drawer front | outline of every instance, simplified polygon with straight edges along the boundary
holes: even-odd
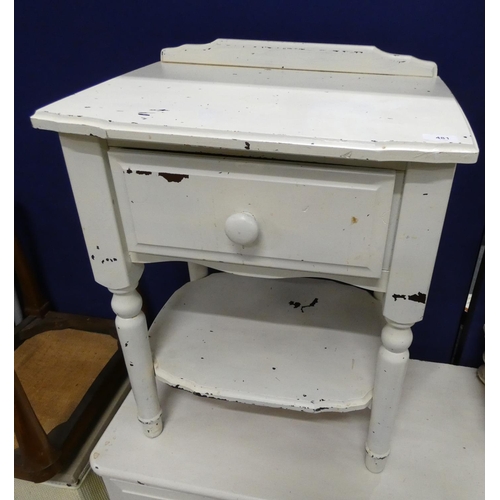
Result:
[[[380,278],[387,238],[396,172],[390,170],[329,166],[322,167],[271,161],[249,161],[235,158],[111,149],[109,154],[118,202],[129,250],[180,259],[192,259],[295,270]]]
[[[175,491],[168,488],[163,488],[146,485],[141,481],[133,482],[104,478],[104,480],[110,499],[111,500],[144,500],[148,499],[169,500],[213,500],[214,496],[206,496],[202,494],[196,494],[179,491]]]

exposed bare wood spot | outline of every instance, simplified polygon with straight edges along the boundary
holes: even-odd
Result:
[[[392,296],[396,302],[399,298],[400,299],[406,300],[406,295],[400,294],[393,294]]]
[[[418,292],[418,293],[410,295],[398,294],[393,294],[392,297],[393,297],[395,301],[399,299],[408,300],[421,303],[424,304],[426,303],[426,294],[421,293],[423,292]]]
[[[318,298],[315,298],[309,305],[303,306],[302,305],[301,310],[302,314],[304,312],[304,308],[314,307],[318,302]]]
[[[421,293],[423,292],[419,292],[416,294],[410,295],[408,296],[408,300],[414,301],[417,302],[424,304],[426,303],[426,294]]]
[[[180,174],[164,173],[158,173],[158,175],[162,177],[168,181],[169,182],[179,183],[183,180],[189,178],[189,175]]]

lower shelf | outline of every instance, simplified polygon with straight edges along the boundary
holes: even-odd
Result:
[[[232,401],[311,412],[332,411],[351,411],[367,407],[371,400],[377,352],[380,345],[380,334],[384,323],[379,302],[364,290],[326,280],[307,278],[270,280],[218,273],[185,285],[174,294],[161,311],[150,329],[157,378],[171,385],[203,396]]]

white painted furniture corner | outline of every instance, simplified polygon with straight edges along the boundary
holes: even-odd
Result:
[[[374,47],[233,40],[217,40],[209,44],[163,49],[159,62],[118,77],[39,109],[32,118],[33,126],[59,133],[95,280],[113,292],[112,305],[142,428],[149,437],[159,436],[163,425],[155,379],[202,396],[309,412],[350,411],[371,406],[371,419],[366,442],[366,465],[371,472],[381,472],[386,464],[412,340],[411,326],[423,318],[456,163],[475,163],[479,152],[474,135],[458,103],[437,73],[436,64],[407,56],[387,54]],[[192,281],[175,293],[148,331],[136,288],[145,264],[171,260],[188,262]],[[207,277],[209,267],[225,272]]]

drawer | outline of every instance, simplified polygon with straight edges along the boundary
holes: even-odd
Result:
[[[177,491],[167,488],[146,485],[141,481],[132,482],[120,480],[112,478],[104,478],[105,485],[111,500],[144,500],[148,499],[163,500],[214,500],[214,496],[207,496],[199,494]]]
[[[224,157],[131,150],[113,148],[108,152],[128,249],[132,251],[186,260],[199,260],[324,273],[378,278],[381,274],[387,239],[396,173],[391,170],[335,166],[318,166],[288,162],[256,161]]]

